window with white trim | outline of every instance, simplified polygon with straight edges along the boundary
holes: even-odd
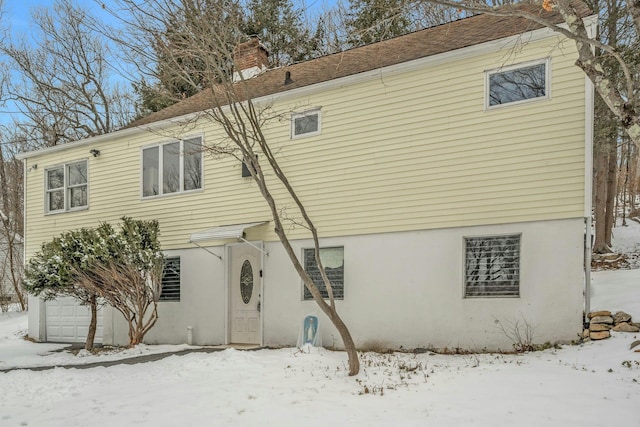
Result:
[[[164,261],[164,266],[162,278],[162,288],[159,299],[161,301],[180,301],[181,268],[180,257],[167,257]]]
[[[319,249],[321,261],[332,287],[334,299],[344,300],[344,247],[330,247]],[[315,251],[312,247],[311,249],[303,249],[303,264],[306,271],[320,291],[323,298],[329,298],[328,293],[321,275],[315,256]],[[303,284],[304,292],[304,300],[312,300],[313,298],[310,291]]]
[[[525,102],[531,100],[549,98],[549,65],[548,60],[543,60],[490,71],[486,72],[487,100],[487,108],[496,107],[500,105]]]
[[[518,297],[520,281],[520,234],[480,237],[470,237],[464,238],[465,246],[465,297]]]
[[[142,149],[142,197],[150,197],[197,190],[202,188],[202,165],[202,141],[201,136],[183,140],[170,142]]]
[[[297,138],[311,136],[320,134],[321,130],[321,119],[320,108],[298,113],[292,113],[291,118],[291,138]]]
[[[52,213],[86,209],[88,205],[88,184],[87,161],[83,160],[54,167],[45,170],[45,212]]]

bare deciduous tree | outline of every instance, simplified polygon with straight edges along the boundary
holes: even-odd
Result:
[[[9,60],[8,65],[14,77],[7,80],[5,87],[6,95],[13,108],[18,110],[20,118],[14,125],[32,140],[38,141],[41,146],[53,146],[113,131],[128,122],[132,111],[131,98],[127,91],[112,80],[109,65],[110,57],[106,39],[100,38],[91,29],[92,18],[87,11],[77,6],[70,0],[57,0],[51,9],[43,8],[32,9],[32,18],[35,24],[35,36],[23,35],[20,40],[9,40],[1,45],[0,50]]]
[[[13,300],[17,299],[21,310],[26,310],[27,302],[21,286],[23,269],[23,218],[22,199],[23,195],[22,164],[15,159],[17,147],[13,142],[12,137],[14,133],[6,125],[0,125],[0,266],[0,299],[2,304],[2,310],[6,311]],[[10,73],[5,63],[0,63],[0,104],[5,104],[7,100],[7,84],[10,80]],[[3,33],[0,37],[0,43],[4,42],[5,37],[4,30],[5,25],[3,9],[4,1],[0,0],[0,27]]]
[[[145,335],[155,324],[158,318],[157,303],[161,286],[161,270],[150,274],[141,274],[137,268],[128,264],[110,262],[105,264],[98,264],[89,272],[78,272],[78,285],[94,292],[104,299],[107,304],[120,312],[128,322],[129,345],[134,346],[141,343]]]
[[[17,300],[21,310],[26,310],[27,302],[21,287],[23,271],[23,212],[22,208],[23,186],[22,178],[23,172],[21,162],[16,160],[9,144],[1,144],[0,149],[0,241],[1,250],[0,261],[2,265],[0,272],[0,286],[10,286]],[[0,141],[4,140],[3,135],[0,135]],[[9,158],[5,158],[5,153],[9,155]]]
[[[211,24],[204,9],[206,2],[202,0],[159,0],[149,1],[142,7],[134,0],[120,0],[119,3],[137,23],[137,28],[149,31],[145,37],[156,39],[165,36],[156,29],[168,27],[170,16],[163,16],[159,11],[179,9],[190,22],[193,29],[181,42],[171,44],[163,55],[175,69],[175,75],[183,75],[185,83],[197,83],[182,67],[182,60],[190,55],[204,62],[206,89],[199,96],[206,95],[206,108],[200,114],[197,120],[208,120],[222,127],[227,139],[219,141],[209,140],[204,150],[215,156],[232,156],[246,163],[257,188],[269,207],[274,223],[274,229],[294,268],[320,308],[327,316],[339,332],[348,355],[349,375],[356,375],[359,371],[359,361],[354,342],[346,325],[337,312],[331,283],[325,272],[319,252],[319,232],[304,204],[278,161],[277,155],[262,129],[272,113],[267,106],[254,104],[256,89],[242,74],[228,43],[232,42],[234,47],[244,40],[237,37],[233,40],[228,39],[230,34],[240,34],[234,27],[222,28]],[[287,221],[291,219],[308,231],[314,242],[316,260],[328,294],[328,303],[323,297],[320,291],[299,260],[289,240]],[[287,196],[275,198],[272,187],[285,190]],[[157,21],[149,25],[149,8],[157,12],[151,17]],[[229,71],[228,64],[235,72],[235,78]],[[288,219],[282,214],[286,206]]]
[[[617,185],[617,172],[620,162],[625,161],[624,157],[619,155],[624,141],[628,140],[622,126],[600,96],[595,97],[594,150],[594,196],[595,240],[593,246],[593,253],[604,253],[612,251],[612,228],[615,224],[616,213],[620,213],[617,208],[617,196],[621,192],[625,193],[626,185]],[[625,2],[620,1],[596,0],[586,0],[587,4],[598,17],[599,24],[598,39],[605,42],[620,51],[628,63],[631,70],[637,75],[640,57],[632,46],[637,37],[625,9]],[[613,76],[621,77],[621,70],[616,60],[601,49],[594,49],[595,56],[601,57],[606,72]],[[626,207],[623,203],[623,222]],[[627,177],[629,171],[627,167],[626,171]]]
[[[101,38],[91,30],[92,16],[69,0],[59,0],[50,8],[32,9],[32,18],[35,24],[33,33],[21,35],[11,31],[0,43],[0,50],[6,62],[2,64],[2,75],[6,77],[1,81],[2,101],[12,112],[12,123],[4,123],[0,131],[2,150],[0,154],[0,208],[2,212],[0,224],[2,239],[8,243],[6,275],[12,283],[21,306],[26,308],[26,302],[20,289],[22,270],[22,250],[20,246],[22,235],[22,169],[14,157],[15,153],[74,141],[112,131],[128,122],[132,111],[131,97],[110,77],[108,40]],[[85,303],[91,305],[89,296]],[[9,24],[5,20],[3,28]]]
[[[337,0],[330,8],[326,8],[319,12],[316,18],[316,31],[314,36],[317,52],[321,55],[333,54],[356,46],[397,36],[409,32],[450,22],[461,17],[458,9],[426,2],[418,3],[403,0],[397,1],[391,1],[365,0],[357,2],[347,2],[343,0]]]

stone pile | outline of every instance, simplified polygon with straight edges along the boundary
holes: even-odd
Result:
[[[610,331],[635,333],[640,332],[640,323],[636,323],[632,322],[632,317],[627,313],[620,311],[613,314],[609,311],[603,311],[590,312],[587,317],[588,317],[589,324],[588,328],[584,330],[582,338],[596,340],[605,339],[610,337]]]
[[[599,254],[594,253],[591,260],[592,270],[607,270],[614,269],[629,268],[629,263],[628,256],[624,254],[611,253]]]

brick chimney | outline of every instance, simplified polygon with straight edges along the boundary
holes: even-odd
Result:
[[[268,53],[266,49],[262,44],[257,37],[252,37],[249,41],[239,44],[234,51],[234,64],[236,71],[234,71],[233,80],[239,81],[241,75],[243,79],[248,79],[260,73],[268,68]]]

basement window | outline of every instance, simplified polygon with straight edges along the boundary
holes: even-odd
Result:
[[[242,163],[242,167],[241,174],[242,177],[252,177],[251,172],[252,170],[255,174],[255,170],[252,164],[245,158]],[[258,155],[256,153],[255,157],[257,161]]]
[[[490,71],[486,72],[487,104],[487,108],[491,108],[506,104],[516,104],[538,99],[548,99],[550,87],[549,64],[549,59],[539,61],[535,61]]]
[[[481,297],[519,297],[520,274],[520,234],[509,235],[480,237],[470,237],[464,238],[465,248],[465,290],[464,294],[466,298]]]
[[[180,301],[181,268],[180,257],[169,257],[165,258],[162,279],[162,289],[159,300],[162,301]]]
[[[344,247],[338,247],[320,248],[319,251],[321,260],[327,276],[332,286],[334,299],[339,300],[344,300]],[[316,261],[315,254],[315,249],[303,249],[303,264],[306,271],[320,291],[323,298],[328,299],[329,296]],[[303,283],[304,295],[304,300],[313,300],[312,294]]]
[[[317,135],[321,133],[321,121],[320,108],[310,110],[300,113],[292,113],[291,120],[291,137],[292,139]]]

